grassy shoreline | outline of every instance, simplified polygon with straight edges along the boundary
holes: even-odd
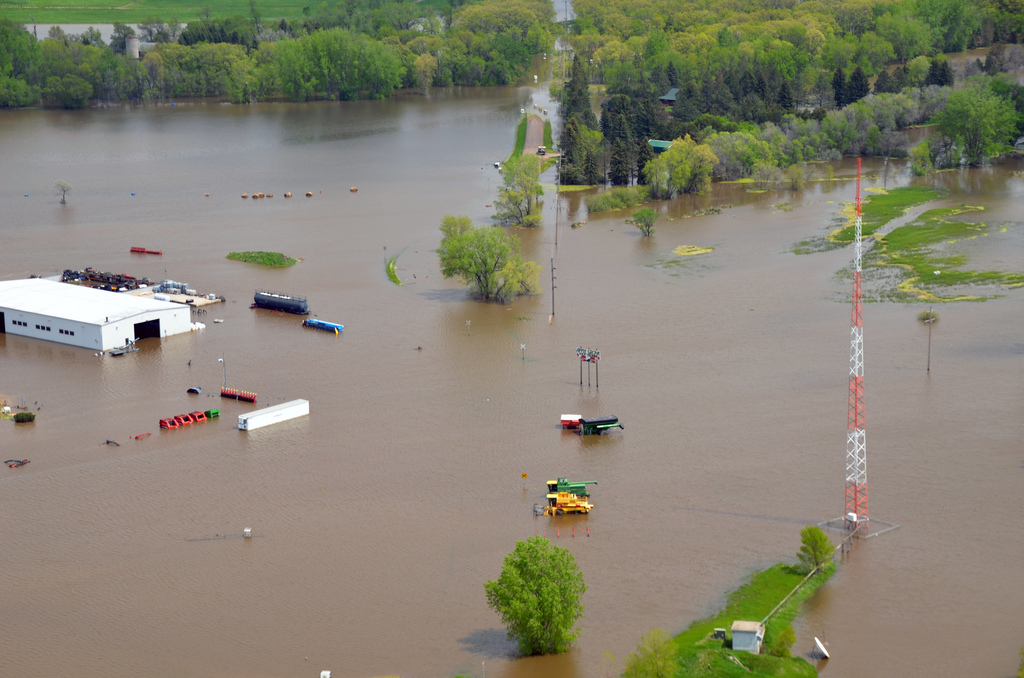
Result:
[[[801,582],[806,575],[794,566],[780,563],[772,567],[753,574],[748,582],[730,594],[725,608],[715,616],[693,622],[688,628],[674,637],[671,641],[676,650],[677,675],[711,678],[749,676],[813,677],[818,673],[813,665],[798,657],[787,658],[736,652],[731,649],[731,641],[714,640],[710,637],[716,627],[730,628],[734,620],[761,621]],[[802,603],[826,583],[835,571],[836,565],[830,562],[813,576],[766,622],[765,645],[770,646],[775,636],[795,619]],[[736,664],[729,656],[739,659],[744,668]]]

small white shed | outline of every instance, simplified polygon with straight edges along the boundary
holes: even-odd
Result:
[[[765,629],[764,625],[754,621],[741,621],[737,620],[732,623],[732,634],[733,638],[732,649],[738,651],[747,651],[756,654],[760,653],[761,644],[763,640]]]

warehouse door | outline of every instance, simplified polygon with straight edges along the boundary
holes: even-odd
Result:
[[[0,333],[5,333],[6,324],[5,323],[5,316],[3,312],[0,312]]]
[[[161,336],[159,319],[147,321],[134,324],[135,334],[135,339],[138,340],[154,337],[158,338]]]

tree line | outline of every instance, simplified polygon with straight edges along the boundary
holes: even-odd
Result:
[[[106,101],[151,100],[186,97],[222,97],[238,104],[280,98],[298,101],[388,97],[398,88],[459,85],[482,86],[509,84],[523,76],[534,55],[552,49],[555,31],[553,6],[544,0],[486,0],[441,13],[424,3],[350,1],[293,20],[263,21],[254,2],[252,16],[227,19],[200,18],[183,29],[177,22],[146,21],[135,29],[116,23],[109,46],[93,27],[81,34],[66,34],[57,26],[46,39],[38,40],[22,26],[0,19],[0,107],[44,105],[81,108],[92,98]],[[133,35],[156,44],[139,60],[125,54],[127,37]]]
[[[658,0],[578,0],[570,38],[573,51],[572,77],[564,84],[564,118],[560,146],[563,156],[560,181],[567,184],[655,184],[656,194],[662,190],[657,180],[665,168],[650,167],[649,139],[686,141],[688,134],[694,153],[716,156],[712,174],[727,179],[779,175],[784,169],[811,160],[829,160],[845,154],[907,156],[905,127],[932,121],[950,98],[954,81],[982,75],[994,76],[970,90],[974,96],[994,95],[1004,103],[983,108],[1005,124],[981,125],[995,130],[999,140],[988,146],[988,155],[1007,148],[1015,134],[1024,133],[1024,94],[1018,84],[995,77],[1024,63],[1024,49],[994,41],[1015,41],[1024,37],[1024,13],[1009,11],[1005,3],[962,0],[906,0],[890,3],[873,0],[835,0],[708,3]],[[988,156],[955,152],[965,147],[964,131],[941,127],[942,142],[929,148],[930,159],[937,165],[976,164]],[[941,51],[994,44],[987,60],[953,66]],[[587,86],[594,83],[606,86],[599,122],[593,114]],[[678,181],[678,190],[700,190],[705,182]]]

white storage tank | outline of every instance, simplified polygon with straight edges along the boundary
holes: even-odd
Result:
[[[291,401],[238,416],[238,430],[253,430],[310,414],[308,400],[298,399]]]

